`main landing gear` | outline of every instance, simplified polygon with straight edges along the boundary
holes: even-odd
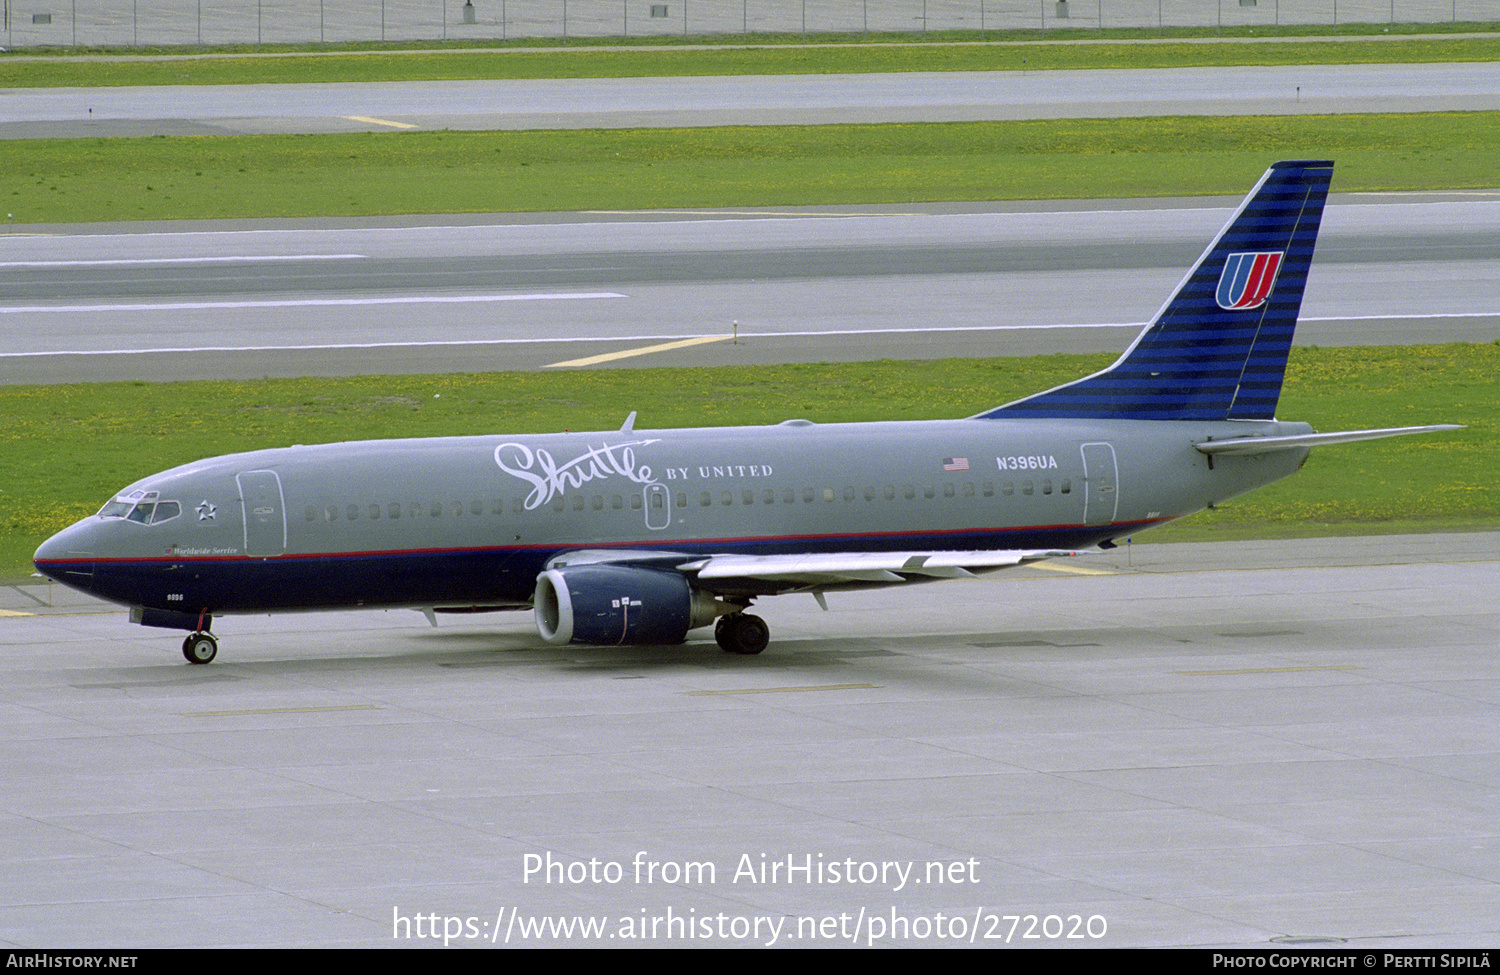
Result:
[[[720,647],[727,652],[745,655],[753,655],[761,653],[767,646],[769,641],[769,628],[760,617],[740,612],[719,617],[715,627],[715,638]]]
[[[210,633],[206,631],[200,631],[189,634],[185,639],[182,645],[182,651],[185,658],[190,664],[208,664],[215,659],[218,649],[217,639]]]

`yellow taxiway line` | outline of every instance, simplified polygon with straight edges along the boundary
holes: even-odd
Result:
[[[585,366],[699,345],[729,340],[730,335],[691,338],[572,360],[548,364],[543,368],[556,368]]]
[[[415,129],[420,127],[418,125],[385,120],[371,117],[357,116],[342,116],[343,119],[370,124],[379,125],[402,129]]]

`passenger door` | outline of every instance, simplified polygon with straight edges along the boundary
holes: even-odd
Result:
[[[1116,454],[1111,443],[1084,443],[1081,448],[1085,472],[1084,524],[1089,526],[1108,525],[1114,521],[1117,513],[1118,503]]]
[[[237,474],[242,504],[246,554],[252,556],[276,556],[284,553],[286,546],[286,529],[284,497],[278,474],[273,471],[251,471]]]

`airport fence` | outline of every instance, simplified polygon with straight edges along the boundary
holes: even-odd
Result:
[[[6,48],[88,48],[308,44],[367,42],[614,38],[618,39],[698,36],[916,33],[1034,31],[1081,34],[1112,28],[1170,28],[1233,29],[1309,25],[1488,22],[1500,20],[1500,0],[226,0],[0,0],[4,6],[4,35]]]

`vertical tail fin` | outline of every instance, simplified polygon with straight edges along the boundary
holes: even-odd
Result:
[[[1334,164],[1326,161],[1285,161],[1272,165],[1151,323],[1117,362],[1102,372],[986,412],[979,417],[1094,418],[1196,420],[1273,419]]]

